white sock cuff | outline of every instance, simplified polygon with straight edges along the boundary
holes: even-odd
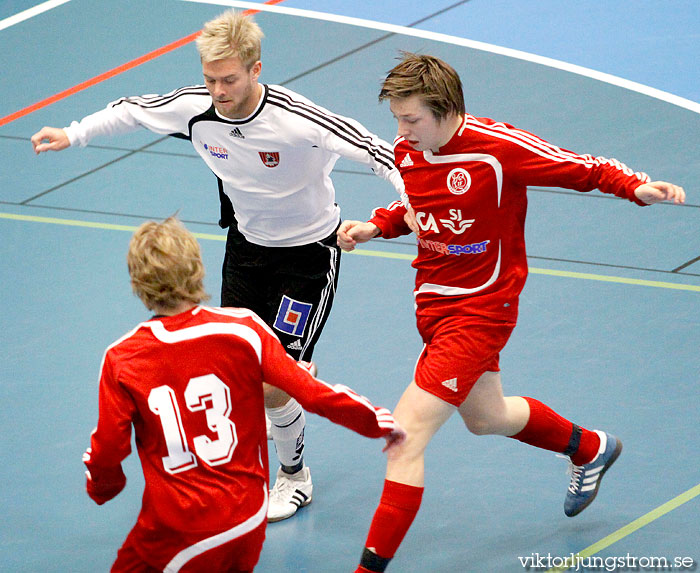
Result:
[[[272,423],[281,426],[285,426],[293,422],[299,415],[299,413],[303,411],[297,400],[290,396],[290,400],[283,406],[275,408],[266,408],[266,412]]]

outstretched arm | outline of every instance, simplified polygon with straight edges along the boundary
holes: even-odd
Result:
[[[337,232],[338,244],[343,250],[352,251],[358,243],[364,243],[375,237],[380,235],[384,238],[393,238],[415,232],[418,236],[420,231],[413,208],[402,201],[395,201],[386,208],[376,208],[368,222],[349,220],[342,223]]]
[[[364,243],[377,236],[380,232],[379,228],[374,224],[370,222],[365,222],[348,220],[342,222],[337,232],[337,241],[339,246],[346,251],[352,251],[356,247],[357,243]]]
[[[262,328],[269,328],[261,324],[256,330],[262,335],[263,350],[261,362],[263,378],[267,383],[283,390],[296,399],[306,411],[328,418],[329,420],[370,438],[386,438],[386,451],[400,444],[405,438],[405,432],[397,423],[388,409],[376,406],[367,399],[342,384],[330,384],[314,377],[287,354],[278,339]]]
[[[43,127],[40,131],[34,134],[31,138],[31,142],[35,153],[38,154],[47,151],[59,151],[68,148],[70,144],[69,138],[64,130],[60,128],[50,127]]]
[[[649,205],[665,201],[671,201],[676,204],[684,204],[686,193],[683,188],[667,182],[661,181],[655,181],[639,185],[634,192],[635,196],[641,201]]]

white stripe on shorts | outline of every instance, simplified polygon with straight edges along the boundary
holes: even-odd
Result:
[[[300,359],[303,360],[307,349],[324,318],[328,313],[326,309],[329,303],[330,296],[335,288],[335,279],[338,267],[338,252],[332,247],[327,246],[319,242],[318,244],[329,250],[330,258],[329,270],[327,274],[327,284],[323,291],[316,310],[312,318],[304,346],[300,355]]]
[[[228,530],[208,538],[206,538],[191,546],[181,551],[168,563],[164,569],[164,573],[176,573],[193,558],[209,550],[222,545],[246,534],[251,532],[267,519],[268,503],[268,493],[267,486],[263,483],[264,497],[263,502],[259,510],[252,516],[245,521]]]

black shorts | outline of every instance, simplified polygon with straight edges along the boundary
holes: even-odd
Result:
[[[310,360],[316,343],[330,313],[337,286],[341,252],[338,246],[335,232],[322,241],[294,247],[267,247],[254,244],[245,239],[234,223],[229,227],[223,266],[221,304],[226,307],[242,307],[254,311],[272,328],[289,354],[297,360]]]

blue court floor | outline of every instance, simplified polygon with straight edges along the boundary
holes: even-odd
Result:
[[[608,430],[624,440],[624,454],[607,476],[595,505],[571,520],[561,510],[568,480],[563,459],[504,438],[472,436],[455,417],[439,432],[427,451],[426,489],[421,509],[389,572],[469,573],[556,570],[566,556],[580,554],[579,571],[624,570],[696,571],[700,560],[700,441],[696,429],[700,416],[700,83],[700,5],[696,0],[590,2],[493,0],[361,1],[285,0],[272,7],[263,3],[168,0],[6,0],[0,4],[0,262],[5,303],[0,314],[0,497],[0,572],[89,573],[108,570],[140,507],[142,480],[136,455],[126,460],[127,489],[113,501],[99,508],[85,495],[82,455],[97,419],[97,374],[104,348],[148,315],[130,290],[124,257],[131,231],[145,219],[161,219],[175,212],[200,239],[208,272],[207,286],[217,305],[225,236],[218,226],[217,181],[186,142],[142,132],[36,157],[28,138],[45,125],[64,126],[122,96],[162,92],[201,81],[201,67],[192,41],[156,57],[153,52],[191,34],[229,5],[262,10],[255,16],[265,32],[262,82],[286,85],[329,109],[355,118],[390,142],[396,129],[387,105],[377,103],[378,84],[401,50],[429,52],[450,62],[463,77],[468,112],[512,123],[569,150],[615,158],[652,176],[684,186],[687,204],[641,207],[607,196],[541,188],[530,189],[527,237],[531,273],[521,300],[520,322],[501,358],[505,393],[534,396],[583,426]],[[393,408],[409,380],[421,346],[414,324],[412,295],[414,243],[408,236],[394,241],[375,240],[343,258],[336,305],[314,356],[323,379],[350,385],[376,403]],[[314,501],[291,520],[270,524],[258,571],[328,573],[353,571],[382,488],[385,462],[380,445],[308,414],[306,457],[314,479]],[[344,218],[360,219],[394,199],[393,189],[357,165],[340,160],[333,176]],[[119,68],[151,53],[144,63]],[[651,569],[665,558],[668,569]]]

